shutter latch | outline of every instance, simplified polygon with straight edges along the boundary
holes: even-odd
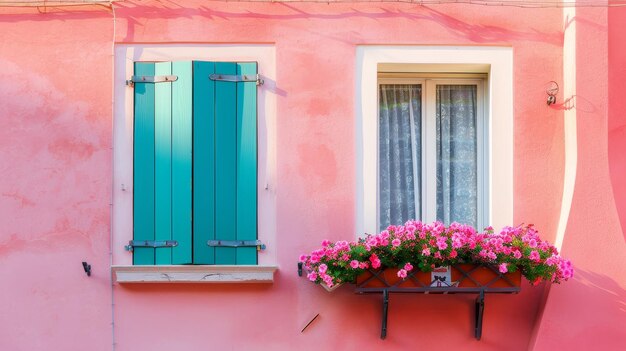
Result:
[[[214,74],[209,75],[209,79],[215,81],[238,82],[256,82],[257,85],[263,85],[264,81],[259,74],[253,75],[234,75]]]
[[[173,82],[178,80],[178,76],[174,75],[163,75],[159,76],[132,76],[130,80],[126,80],[126,86],[133,87],[135,83],[154,83]]]
[[[215,247],[256,247],[258,251],[265,250],[266,246],[259,240],[247,240],[249,241],[241,240],[228,241],[224,240],[209,240],[207,243],[208,246]]]
[[[127,251],[133,251],[135,247],[147,247],[151,248],[168,247],[173,247],[178,246],[178,241],[174,240],[158,241],[133,240],[132,240],[130,240],[128,245],[124,246]]]

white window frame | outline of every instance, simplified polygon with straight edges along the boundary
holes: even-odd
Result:
[[[378,75],[381,71],[388,72],[414,72],[434,74],[445,73],[481,73],[487,75],[484,88],[484,112],[486,124],[483,129],[489,137],[485,140],[486,144],[482,151],[486,166],[482,193],[486,198],[484,202],[487,208],[482,215],[483,225],[492,225],[497,228],[506,225],[512,225],[513,217],[513,50],[509,47],[399,46],[365,46],[357,46],[355,100],[356,124],[356,154],[357,158],[356,175],[356,235],[361,236],[365,233],[376,233],[378,217],[377,189],[378,179],[378,133]]]
[[[169,45],[139,44],[119,44],[115,48],[114,94],[113,147],[113,196],[112,219],[112,265],[117,266],[132,266],[132,253],[125,251],[124,247],[133,236],[133,89],[125,85],[125,81],[133,75],[135,61],[176,61],[191,60],[232,62],[253,61],[258,62],[258,70],[264,81],[264,85],[259,86],[257,102],[258,134],[258,176],[257,183],[258,205],[258,238],[266,245],[266,249],[258,252],[258,266],[275,266],[277,262],[276,242],[276,205],[275,201],[276,139],[276,58],[274,45],[268,44],[173,44]]]
[[[488,182],[486,169],[487,149],[486,138],[488,134],[486,116],[484,112],[484,107],[486,103],[485,80],[474,78],[461,78],[459,74],[452,78],[445,78],[445,75],[430,79],[426,74],[426,78],[418,78],[404,77],[388,78],[382,77],[378,79],[378,87],[383,84],[398,84],[421,85],[422,89],[421,116],[421,142],[420,149],[422,157],[421,172],[421,202],[416,204],[416,210],[421,209],[421,220],[425,222],[432,222],[437,219],[436,178],[437,157],[436,152],[436,85],[477,85],[477,91],[477,169],[477,225],[479,229],[488,225],[486,215],[488,211],[488,203],[486,194]],[[376,228],[379,228],[380,209],[379,202],[379,188],[376,192],[377,198],[376,203],[377,219]],[[377,180],[380,176],[378,154],[376,154]],[[379,103],[376,111],[380,111]],[[377,141],[379,140],[377,129]]]

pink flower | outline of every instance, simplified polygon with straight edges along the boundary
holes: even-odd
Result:
[[[456,250],[453,249],[453,251],[452,249],[449,255],[450,258],[456,258],[458,254]]]
[[[430,256],[431,253],[429,248],[425,248],[422,250],[422,254],[425,256]]]
[[[350,263],[351,268],[356,269],[359,267],[359,261],[357,260],[352,260]]]
[[[299,262],[306,262],[307,258],[307,255],[300,255],[299,260]]]
[[[330,242],[329,240],[323,240],[322,242],[322,246],[325,247],[329,246]]]
[[[412,263],[406,263],[403,268],[404,268],[405,271],[409,271],[413,270],[414,267],[410,264]]]
[[[464,245],[463,244],[461,240],[461,239],[456,238],[458,239],[453,239],[453,240],[452,244],[453,248],[460,248]]]
[[[330,276],[327,275],[322,278],[324,282],[329,288],[333,287],[334,284],[331,276]]]
[[[380,267],[381,265],[381,261],[378,259],[376,259],[372,261],[372,268],[376,269]]]
[[[545,262],[548,266],[552,266],[559,263],[559,257],[555,255],[550,256],[552,257],[547,258]]]
[[[311,281],[316,281],[316,280],[318,276],[316,272],[309,272],[311,273],[307,274],[307,278]]]
[[[538,247],[536,246],[538,245],[536,240],[534,239],[530,239],[528,243],[529,247],[534,248]]]
[[[562,271],[563,278],[566,280],[573,277],[574,272],[573,268],[567,268]]]
[[[438,240],[437,245],[440,251],[441,250],[445,250],[448,246],[446,242],[444,241],[439,241]]]
[[[326,264],[320,264],[319,268],[318,269],[319,273],[326,273],[327,269],[328,268]]]
[[[540,260],[540,256],[538,252],[539,251],[534,250],[530,253],[529,258],[529,259],[534,261],[538,261]]]
[[[400,269],[397,274],[398,277],[403,279],[407,277],[407,271],[404,269]]]
[[[401,240],[397,238],[395,238],[392,242],[392,246],[395,247],[397,247],[401,245]]]
[[[515,250],[514,252],[513,250],[513,255],[516,259],[520,259],[522,256],[521,252],[519,250]]]
[[[499,265],[499,272],[504,274],[508,272],[507,263],[503,263]]]

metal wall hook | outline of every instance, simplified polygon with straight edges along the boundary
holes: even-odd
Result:
[[[82,264],[84,270],[87,275],[87,276],[91,276],[91,265],[89,264],[85,261],[83,261]]]
[[[548,96],[547,101],[547,105],[549,106],[556,103],[556,96],[559,90],[559,88],[558,84],[554,81],[549,81],[546,87],[546,92]]]

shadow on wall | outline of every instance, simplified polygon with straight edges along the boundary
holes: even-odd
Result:
[[[128,1],[115,3],[117,18],[127,20],[126,36],[118,41],[129,42],[136,40],[135,33],[139,30],[145,30],[145,21],[158,19],[169,20],[204,18],[211,21],[231,23],[235,20],[266,20],[275,24],[281,22],[312,19],[333,21],[358,18],[372,20],[372,25],[379,25],[378,20],[394,20],[401,19],[436,23],[444,30],[456,37],[476,43],[506,43],[517,40],[546,43],[557,46],[563,46],[563,35],[561,31],[548,33],[530,29],[524,31],[514,30],[503,27],[473,23],[456,18],[430,7],[407,4],[395,4],[377,7],[367,4],[334,4],[330,7],[318,4],[256,3],[247,5],[244,11],[239,3],[222,3],[212,8],[202,5],[197,7],[184,2],[152,3],[148,5]],[[48,8],[46,13],[39,14],[35,9],[29,14],[2,15],[1,22],[67,20],[93,18],[110,16],[110,10],[96,7],[90,8],[86,7],[70,11],[59,8]],[[362,40],[359,33],[354,32],[355,40]],[[337,26],[325,26],[335,31]],[[461,7],[447,6],[446,8],[458,9]],[[342,39],[329,37],[329,39],[346,41]],[[319,9],[327,11],[310,11]]]
[[[134,41],[135,27],[143,27],[141,19],[171,19],[201,17],[216,21],[220,20],[227,21],[242,19],[277,21],[285,21],[314,19],[334,21],[355,18],[369,19],[375,21],[387,19],[404,19],[412,21],[428,21],[436,23],[457,37],[480,43],[507,42],[513,40],[522,40],[547,43],[561,47],[563,43],[563,32],[545,33],[531,30],[526,32],[512,30],[502,27],[474,24],[463,21],[425,6],[406,6],[395,4],[389,7],[385,6],[374,8],[368,5],[347,7],[340,5],[335,5],[340,9],[347,9],[342,12],[322,13],[304,10],[301,8],[311,8],[315,5],[296,5],[283,3],[277,4],[278,8],[274,7],[267,13],[250,11],[251,6],[244,12],[225,11],[201,6],[197,8],[188,8],[181,4],[171,2],[168,7],[158,8],[154,6],[147,6],[131,4],[121,4],[117,7],[124,8],[120,12],[121,16],[128,20],[128,31],[124,41]],[[373,11],[369,12],[361,11],[359,7]],[[336,28],[331,25],[327,28]],[[235,4],[232,8],[238,8]]]
[[[555,330],[554,335],[559,335],[563,338],[571,338],[568,345],[577,345],[578,349],[617,350],[623,348],[623,342],[626,338],[626,330],[624,326],[626,319],[626,291],[618,282],[603,274],[579,269],[575,273],[574,280],[565,283],[561,286],[552,286],[551,297],[546,307],[550,308],[551,304],[555,305],[555,310],[568,314],[560,321],[571,321],[565,325],[550,325],[544,330]],[[555,289],[568,289],[566,293],[558,293]],[[547,319],[547,323],[555,323]],[[558,339],[553,341],[559,343]]]
[[[550,106],[551,109],[568,111],[569,110],[576,110],[582,112],[588,113],[592,113],[596,112],[596,108],[594,104],[589,100],[585,98],[578,95],[574,95],[565,99],[560,103],[556,103]]]
[[[619,285],[616,281],[605,275],[593,272],[578,269],[575,273],[574,281],[570,282],[562,283],[564,288],[570,289],[575,289],[576,287],[569,286],[573,284],[582,285],[581,289],[582,295],[587,296],[587,302],[590,299],[596,298],[600,301],[611,301],[612,307],[608,310],[618,311],[626,316],[626,290]],[[616,328],[623,328],[623,325],[619,326],[615,325]]]
[[[559,345],[565,339],[569,340],[567,345],[577,345],[577,349],[616,350],[616,345],[626,339],[626,329],[622,328],[626,320],[626,291],[618,282],[603,274],[577,268],[573,280],[558,284],[549,285],[544,291],[544,298],[535,327],[535,331],[544,330],[544,335],[534,335],[544,340],[540,346],[536,343],[537,339],[531,342],[531,349],[541,349],[546,347]],[[566,325],[560,325],[548,318],[544,320],[544,311],[551,308],[567,314],[562,320],[571,321]]]

